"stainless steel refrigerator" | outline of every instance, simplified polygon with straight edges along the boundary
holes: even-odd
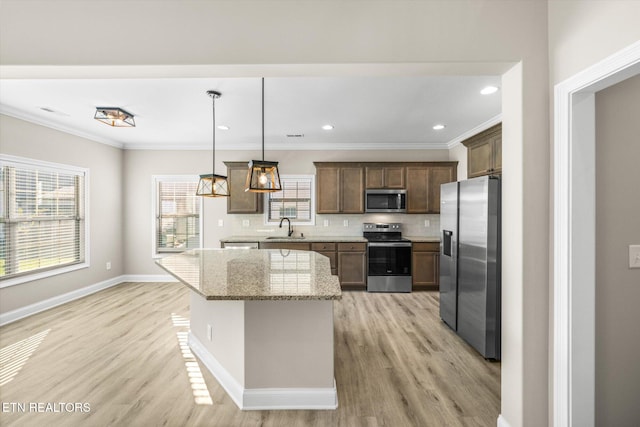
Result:
[[[481,177],[441,185],[441,209],[440,216],[441,237],[440,262],[440,316],[445,323],[486,358],[499,360],[501,355],[501,216],[500,179],[495,177]]]

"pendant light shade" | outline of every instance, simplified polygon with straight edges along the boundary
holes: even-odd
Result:
[[[218,92],[209,90],[207,93],[212,99],[213,109],[213,122],[212,165],[212,173],[200,175],[200,179],[196,193],[197,196],[212,197],[227,197],[230,195],[228,181],[226,176],[219,175],[215,174],[215,100],[222,95]]]
[[[282,190],[278,166],[278,162],[264,160],[264,78],[262,78],[262,160],[251,160],[248,164],[248,172],[246,181],[245,192],[255,192],[259,193],[276,192]]]

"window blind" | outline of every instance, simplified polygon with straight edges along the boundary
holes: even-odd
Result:
[[[312,222],[312,209],[311,205],[312,195],[313,181],[312,177],[291,177],[281,176],[282,191],[272,193],[268,193],[268,222],[278,222],[281,218],[286,217],[299,222]]]
[[[0,280],[83,262],[85,257],[85,199],[84,195],[85,171],[44,166],[35,161],[31,164],[24,162],[14,162],[1,159],[0,164]]]
[[[169,252],[177,252],[200,247],[200,211],[201,197],[196,196],[197,182],[176,181],[168,179],[168,180],[157,180],[156,253]]]

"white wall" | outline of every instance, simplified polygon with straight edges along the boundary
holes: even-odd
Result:
[[[105,8],[101,1],[4,1],[0,18],[0,55],[5,66],[27,66],[3,68],[3,74],[17,78],[29,76],[58,77],[115,77],[248,75],[252,76],[441,73],[504,73],[516,63],[521,63],[515,85],[503,90],[503,101],[518,102],[517,113],[503,115],[503,126],[512,128],[502,143],[512,146],[512,156],[503,152],[505,161],[518,160],[519,152],[528,162],[504,167],[503,179],[516,183],[503,194],[515,202],[503,214],[507,218],[524,213],[512,222],[521,241],[503,258],[506,274],[517,279],[504,285],[524,293],[525,299],[503,298],[503,305],[513,309],[502,321],[523,324],[515,339],[503,343],[505,350],[502,377],[515,380],[503,383],[503,417],[512,427],[547,424],[548,408],[547,352],[548,318],[549,171],[547,3],[539,0],[503,1],[498,0],[422,1],[388,0],[374,2],[314,1],[252,1],[222,2],[183,1],[160,2],[128,1],[125,14],[121,8]],[[116,28],[125,36],[130,49],[95,49],[95,37],[78,38],[78,34],[111,34]]]
[[[457,179],[458,181],[467,179],[467,148],[462,144],[458,144],[449,150],[449,160],[458,162],[457,173]]]
[[[640,27],[637,20],[640,15],[640,2],[633,0],[549,0],[549,47],[550,79],[552,83],[556,84],[568,78],[617,51],[639,40],[640,36]]]
[[[628,269],[628,244],[640,244],[640,193],[637,186],[640,181],[640,170],[637,163],[640,158],[640,145],[638,141],[640,133],[640,76],[636,76],[604,90],[596,94],[596,390],[595,403],[596,425],[629,426],[640,424],[640,413],[637,406],[640,395],[640,365],[637,357],[640,352],[640,312],[637,306],[640,299],[640,269]]]
[[[4,313],[122,275],[125,272],[122,253],[123,238],[122,173],[122,150],[0,114],[0,153],[88,168],[90,180],[89,195],[90,249],[90,267],[72,272],[0,289],[0,312]],[[110,260],[112,267],[108,272],[105,265]]]

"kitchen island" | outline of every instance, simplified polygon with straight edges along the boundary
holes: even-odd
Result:
[[[314,252],[287,250],[266,250],[203,249],[189,251],[158,260],[157,264],[190,288],[190,321],[189,346],[220,383],[240,409],[337,409],[337,395],[334,377],[333,301],[342,298],[337,276],[332,276],[328,258]]]

